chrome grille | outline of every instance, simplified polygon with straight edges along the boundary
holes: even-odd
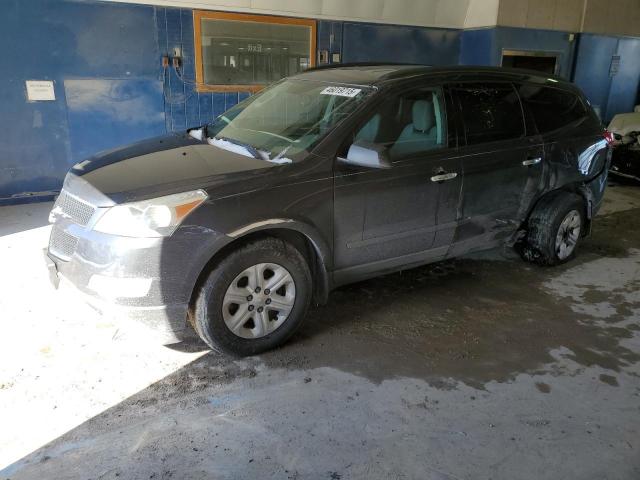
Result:
[[[73,254],[77,245],[78,239],[72,235],[54,226],[51,233],[49,244],[49,251],[54,255],[64,260],[69,260]]]
[[[89,222],[95,211],[94,207],[87,203],[78,199],[71,195],[62,190],[54,206],[54,210],[58,210],[65,216],[69,217],[74,222],[83,226],[86,226]]]

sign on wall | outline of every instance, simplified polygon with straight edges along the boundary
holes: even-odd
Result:
[[[55,97],[54,86],[53,81],[46,81],[26,80],[27,97],[28,101],[55,101]]]

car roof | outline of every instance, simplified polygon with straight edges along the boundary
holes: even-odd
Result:
[[[425,65],[381,63],[355,63],[323,66],[310,69],[295,76],[295,78],[314,80],[363,86],[384,86],[408,79],[423,76],[446,76],[450,80],[463,80],[471,78],[484,81],[494,79],[529,81],[537,83],[553,83],[557,86],[574,89],[570,83],[561,77],[546,74],[536,71],[501,67],[457,66],[434,67]]]

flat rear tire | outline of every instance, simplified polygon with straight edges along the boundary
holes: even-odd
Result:
[[[526,237],[520,249],[524,259],[533,263],[548,266],[558,265],[569,261],[574,258],[579,244],[584,235],[586,220],[584,201],[579,195],[568,192],[558,192],[540,200],[528,220]]]

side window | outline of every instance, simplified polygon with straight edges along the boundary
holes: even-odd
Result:
[[[519,138],[525,135],[524,122],[521,105],[515,88],[510,84],[476,83],[478,84],[464,84],[455,86],[453,90],[461,111],[464,124],[464,131],[468,145],[472,145],[489,142]]]
[[[580,98],[573,93],[553,88],[527,84],[521,86],[519,90],[520,96],[525,106],[532,114],[536,123],[539,133],[545,133],[556,130],[583,119],[588,116],[588,111]]]
[[[385,100],[361,128],[355,134],[355,141],[382,145],[388,149],[390,158],[393,161],[416,156],[434,149],[443,148],[446,144],[446,121],[443,92],[441,88],[428,88],[414,91],[391,97]]]

